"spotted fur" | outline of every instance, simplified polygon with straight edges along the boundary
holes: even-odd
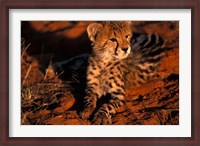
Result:
[[[105,22],[101,23],[93,23],[88,26],[87,30],[89,38],[92,42],[93,48],[88,60],[87,75],[87,86],[85,90],[86,94],[84,98],[84,108],[80,115],[81,119],[88,119],[93,113],[96,108],[96,104],[98,99],[109,94],[111,98],[108,103],[104,103],[98,110],[94,115],[93,122],[95,124],[112,124],[111,118],[116,112],[119,107],[123,105],[125,100],[125,91],[127,86],[126,82],[131,82],[137,86],[143,83],[156,73],[156,69],[160,61],[164,54],[160,49],[164,42],[159,36],[153,34],[151,35],[142,35],[139,37],[134,37],[134,35],[132,39],[132,34],[130,26],[130,22]],[[127,80],[127,76],[131,75],[131,79]]]

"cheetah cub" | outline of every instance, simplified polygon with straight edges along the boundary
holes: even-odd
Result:
[[[92,23],[87,27],[87,31],[89,38],[92,42],[93,48],[88,60],[87,75],[87,83],[85,91],[86,94],[84,98],[84,108],[80,115],[81,119],[88,119],[93,113],[96,108],[96,104],[98,99],[109,94],[111,98],[108,102],[103,104],[94,115],[93,124],[101,125],[112,124],[111,118],[116,112],[119,107],[122,106],[125,100],[125,92],[127,77],[131,75],[131,83],[137,85],[143,82],[148,79],[155,74],[155,69],[159,63],[159,60],[163,57],[162,51],[158,51],[160,46],[162,46],[163,42],[161,38],[156,35],[141,36],[136,39],[131,40],[132,36],[131,26],[130,22],[123,21],[119,22],[115,21],[110,22],[106,21],[101,23]],[[135,45],[130,45],[132,40],[132,43]]]
[[[121,67],[123,64],[122,60],[128,56],[131,50],[130,41],[132,34],[129,22],[106,22],[102,23],[93,23],[88,26],[87,31],[89,37],[92,42],[93,48],[92,52],[89,58],[89,64],[87,70],[87,80],[86,95],[84,99],[85,106],[83,111],[80,113],[82,119],[88,119],[95,109],[97,100],[99,98],[103,95],[106,95],[108,92],[111,96],[111,100],[107,103],[103,104],[101,108],[97,112],[94,116],[93,120],[94,124],[111,124],[111,115],[115,114],[117,109],[123,104],[125,92],[124,89],[123,73]]]

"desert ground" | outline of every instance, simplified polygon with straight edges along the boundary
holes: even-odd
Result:
[[[68,65],[62,70],[56,70],[55,67],[59,62],[68,61],[73,57],[91,52],[91,43],[88,38],[86,31],[87,25],[92,22],[74,22],[62,21],[58,22],[50,21],[23,21],[21,25],[21,109],[21,125],[91,125],[91,119],[85,120],[80,119],[78,115],[83,107],[83,103],[85,84],[85,74],[87,61],[83,58],[81,67],[76,69]],[[126,99],[125,106],[118,110],[117,114],[112,117],[113,125],[179,125],[179,23],[176,21],[132,21],[132,28],[134,33],[148,34],[155,33],[163,37],[166,42],[166,56],[164,57],[158,70],[159,77],[155,78],[139,87],[130,87],[126,92]],[[104,98],[98,102],[98,107],[107,100]]]

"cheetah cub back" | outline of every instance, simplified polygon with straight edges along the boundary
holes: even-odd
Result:
[[[111,117],[116,111],[119,107],[123,105],[125,93],[124,73],[123,69],[125,65],[124,59],[127,58],[131,51],[130,41],[132,36],[132,34],[130,26],[130,22],[118,22],[114,21],[114,22],[93,23],[88,26],[87,31],[89,37],[92,42],[93,48],[90,56],[88,61],[87,74],[87,85],[85,91],[86,94],[84,98],[84,108],[80,115],[81,119],[88,119],[94,111],[96,107],[97,99],[101,98],[101,96],[108,94],[112,97],[111,98],[108,103],[103,104],[100,108],[95,114],[93,120],[93,124],[112,124]]]

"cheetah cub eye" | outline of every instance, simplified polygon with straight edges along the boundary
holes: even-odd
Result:
[[[111,38],[110,41],[115,42],[117,42],[117,39],[115,38]]]

